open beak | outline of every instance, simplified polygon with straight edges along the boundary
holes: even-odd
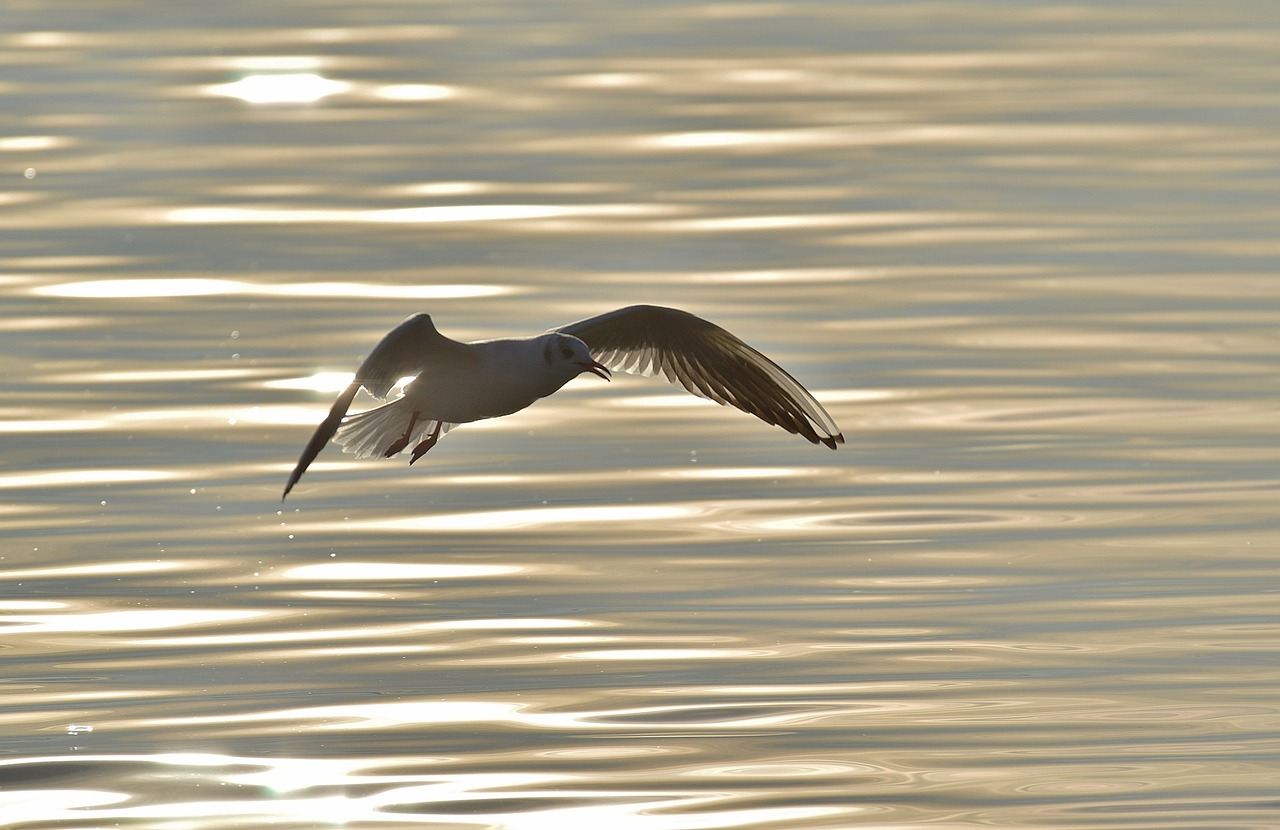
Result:
[[[583,367],[583,372],[590,372],[608,381],[612,379],[608,367],[592,359],[589,363],[584,362],[576,364]]]

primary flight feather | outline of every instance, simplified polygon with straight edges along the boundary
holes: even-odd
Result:
[[[309,440],[283,491],[282,500],[331,438],[358,457],[391,457],[408,449],[412,465],[455,425],[514,413],[557,391],[572,378],[587,371],[609,380],[609,371],[663,376],[694,394],[742,410],[810,441],[834,448],[845,441],[837,425],[818,401],[794,378],[773,361],[726,330],[688,312],[651,305],[635,305],[581,320],[533,337],[461,343],[439,334],[428,314],[415,314],[388,333],[366,358]],[[397,400],[352,416],[346,414],[361,386],[384,401],[399,378],[414,377]]]

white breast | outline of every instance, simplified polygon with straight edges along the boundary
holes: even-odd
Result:
[[[463,423],[506,415],[525,408],[540,398],[552,394],[564,385],[572,376],[547,364],[541,346],[528,339],[487,341],[465,345],[469,354],[459,353],[431,363],[405,390],[405,396],[422,417],[452,423]]]

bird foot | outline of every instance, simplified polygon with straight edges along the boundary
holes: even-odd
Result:
[[[389,458],[397,454],[407,447],[412,435],[414,427],[418,419],[418,412],[414,411],[403,434],[388,446],[384,453],[384,457]]]
[[[438,421],[435,429],[431,432],[427,438],[414,447],[409,463],[411,465],[432,448],[439,440],[442,424]]]

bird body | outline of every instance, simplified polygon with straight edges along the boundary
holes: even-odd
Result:
[[[410,403],[426,418],[459,424],[511,414],[558,390],[583,370],[572,363],[557,363],[547,372],[548,365],[543,356],[547,345],[537,342],[552,336],[482,341],[474,343],[451,343],[462,348],[449,350],[458,357],[447,361],[432,361],[404,388],[404,397],[395,403]]]
[[[573,323],[534,337],[459,343],[439,333],[428,314],[414,314],[390,332],[367,357],[308,442],[285,487],[283,499],[331,438],[358,457],[392,456],[409,449],[411,465],[455,425],[512,414],[553,393],[579,374],[590,372],[608,380],[610,370],[663,376],[693,393],[735,407],[832,449],[845,440],[829,414],[790,374],[729,332],[687,312],[656,306],[632,306]],[[361,386],[383,400],[401,378],[413,376],[399,399],[351,417],[346,414]]]

